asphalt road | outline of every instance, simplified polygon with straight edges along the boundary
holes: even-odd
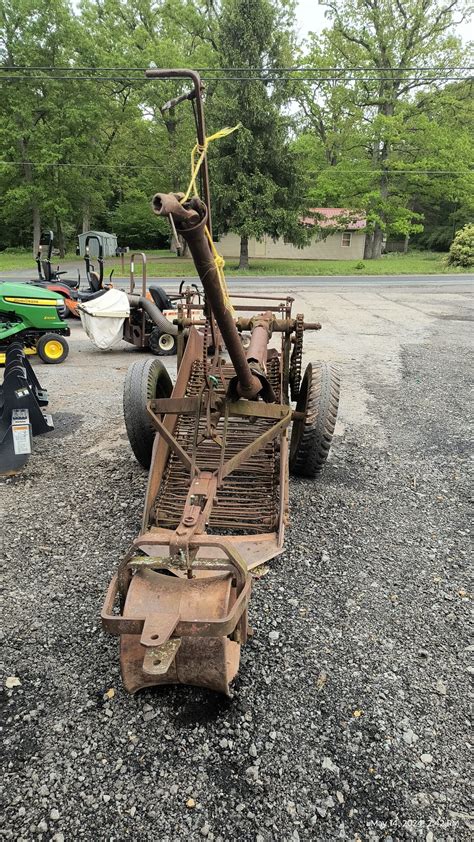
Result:
[[[20,476],[0,486],[6,605],[2,651],[4,675],[19,679],[5,694],[3,839],[16,841],[131,840],[170,842],[331,842],[338,839],[365,842],[464,842],[472,839],[473,819],[469,796],[472,753],[468,684],[472,669],[469,514],[472,464],[468,398],[471,381],[474,312],[471,280],[456,276],[456,284],[439,282],[355,285],[344,282],[314,289],[304,281],[295,287],[295,311],[323,324],[323,330],[306,336],[305,359],[336,360],[342,371],[343,385],[335,439],[324,474],[314,483],[291,481],[291,521],[284,552],[254,586],[249,618],[255,633],[243,651],[239,676],[230,701],[191,687],[167,687],[128,696],[121,686],[117,641],[101,632],[99,616],[106,585],[139,528],[147,476],[134,460],[126,438],[122,414],[122,383],[129,363],[141,356],[125,344],[105,354],[91,346],[78,322],[71,323],[70,355],[62,366],[35,365],[41,383],[49,389],[55,432],[35,439],[33,456]],[[269,290],[267,279],[259,281],[254,292]]]
[[[298,288],[320,286],[338,287],[342,285],[359,286],[402,286],[433,285],[440,286],[461,284],[465,283],[469,284],[474,281],[474,274],[453,274],[442,275],[389,275],[373,276],[369,275],[317,276],[229,276],[228,283],[230,287],[236,289],[261,288],[266,290],[270,288],[294,290]],[[192,282],[196,282],[196,275],[168,278],[149,277],[150,281],[156,282],[170,289],[175,289],[183,279]],[[17,280],[22,281],[34,279],[34,270],[19,270],[0,273],[0,280]],[[68,277],[76,277],[78,267],[83,277],[83,268],[81,264],[65,263],[61,267],[68,271]],[[114,273],[114,284],[124,289],[128,288],[129,280]],[[136,280],[137,288],[141,284],[138,271]]]
[[[384,286],[449,285],[463,283],[473,283],[474,275],[454,275],[418,275],[354,276],[347,275],[343,276],[231,276],[227,280],[230,287],[241,288],[252,288],[266,290],[271,288],[295,290],[301,288],[320,286],[337,287],[342,285],[357,286],[371,286],[375,287]],[[175,284],[181,279],[171,278],[155,279],[165,286]],[[121,283],[126,282],[121,279]]]

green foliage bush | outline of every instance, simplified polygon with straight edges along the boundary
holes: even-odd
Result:
[[[109,217],[110,230],[114,231],[117,235],[119,245],[128,246],[132,249],[159,249],[168,248],[170,243],[170,229],[167,219],[154,215],[151,211],[151,202],[144,196],[133,197],[120,203]]]
[[[458,231],[450,247],[448,260],[449,264],[469,267],[474,265],[474,223],[466,225]]]

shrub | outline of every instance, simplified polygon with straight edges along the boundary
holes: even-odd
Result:
[[[469,267],[474,265],[474,223],[466,225],[456,233],[455,237],[450,247],[448,259],[448,263],[465,267]]]
[[[163,217],[158,217],[152,213],[149,199],[145,196],[133,196],[119,204],[110,215],[109,220],[110,229],[117,234],[119,245],[128,246],[133,250],[155,248],[169,248],[170,238],[170,229],[167,219]]]

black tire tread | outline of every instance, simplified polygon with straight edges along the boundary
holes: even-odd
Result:
[[[173,346],[170,350],[162,350],[159,346],[158,342],[160,336],[167,332],[161,330],[155,327],[152,331],[150,335],[149,342],[149,349],[152,354],[159,357],[162,356],[172,356],[176,355],[177,349],[177,341],[175,337],[170,334],[166,334],[172,337],[174,341]]]
[[[146,411],[147,401],[156,398],[165,398],[170,396],[173,387],[168,373],[164,365],[156,358],[135,361],[128,369],[124,384],[123,407],[125,424],[129,441],[137,461],[146,469],[150,468],[155,431]]]
[[[294,457],[290,460],[290,470],[293,475],[304,477],[314,478],[321,472],[328,457],[336,422],[338,409],[340,389],[340,375],[338,369],[331,363],[308,364],[304,377],[307,381],[307,412],[305,421],[296,434],[300,436]],[[298,412],[304,410],[304,406],[298,405],[299,401],[296,408]]]

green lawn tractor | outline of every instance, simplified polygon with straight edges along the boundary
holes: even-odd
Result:
[[[59,314],[64,304],[63,299],[49,290],[20,283],[0,282],[0,363],[5,363],[5,353],[12,342],[22,342],[26,353],[37,353],[44,362],[50,364],[58,364],[64,361],[68,355],[69,347],[64,337],[70,335],[70,329],[61,318]]]

